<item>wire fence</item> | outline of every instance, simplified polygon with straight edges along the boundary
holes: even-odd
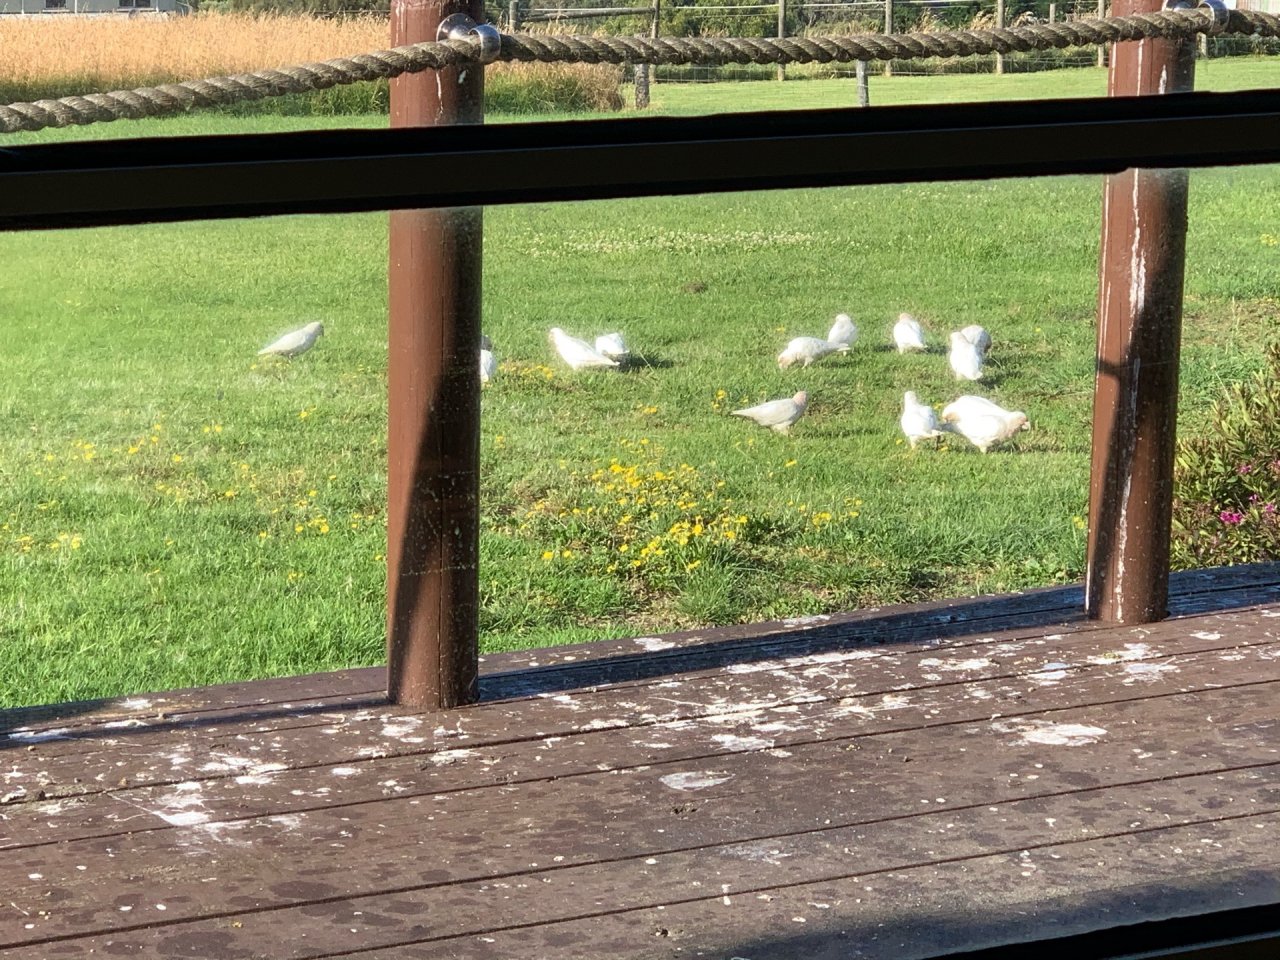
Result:
[[[1000,0],[781,0],[771,3],[679,4],[656,0],[651,4],[609,8],[521,6],[517,0],[503,12],[502,21],[513,30],[527,23],[552,26],[558,31],[659,36],[712,36],[801,37],[943,30],[950,28],[987,29],[1038,23],[1066,23],[1107,16],[1108,0],[1034,0],[1017,4]],[[889,61],[884,73],[911,76],[955,74],[1019,73],[1106,65],[1106,50],[1100,48],[1048,49],[954,57]],[[787,78],[842,78],[856,75],[853,64],[820,64],[788,67],[785,73],[764,65],[718,64],[656,65],[647,71],[654,82],[699,83]],[[1280,43],[1264,37],[1201,37],[1200,56],[1280,53]],[[1239,0],[1243,9],[1253,0]]]

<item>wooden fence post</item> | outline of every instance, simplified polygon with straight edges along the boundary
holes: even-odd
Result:
[[[646,109],[650,106],[649,64],[637,63],[633,69],[635,105],[636,109]]]
[[[1050,3],[1048,7],[1048,22],[1053,25],[1057,19],[1057,3]]]
[[[1099,44],[1097,47],[1097,58],[1096,62],[1098,67],[1102,68],[1106,66],[1106,44]],[[1106,15],[1106,0],[1097,0],[1097,18],[1102,20]]]
[[[519,24],[519,13],[518,0],[510,0],[508,6],[507,29],[509,33],[517,33]]]
[[[777,0],[778,11],[777,24],[777,35],[778,39],[782,39],[787,36],[786,25],[786,15],[787,11],[786,0]],[[785,64],[779,63],[777,66],[777,79],[784,82],[786,78],[786,71]]]
[[[891,35],[894,31],[894,0],[884,0],[884,34]],[[886,77],[892,77],[892,60],[884,60],[883,75]]]
[[[1004,0],[996,0],[995,17],[995,27],[1002,30],[1005,26],[1005,5]],[[1004,59],[1003,54],[998,51],[995,54],[995,74],[1004,74]]]
[[[390,214],[388,377],[388,696],[392,702],[429,709],[450,707],[476,700],[478,663],[479,346],[481,290],[482,210],[397,211]],[[405,74],[390,81],[392,127],[477,123],[483,120],[483,68],[475,66]],[[464,12],[479,21],[483,16],[482,0],[392,0],[391,46],[436,40],[438,24],[447,15]]]
[[[859,60],[855,62],[855,70],[857,87],[858,107],[869,107],[869,94],[867,65],[866,61]]]
[[[656,70],[656,65],[652,67],[648,64],[635,64],[634,69],[635,105],[636,109],[645,109],[649,107],[651,100],[650,89]],[[650,30],[651,38],[655,39],[659,36],[660,22],[660,0],[654,0]]]
[[[1187,171],[1132,169],[1106,177],[1104,196],[1098,314],[1098,343],[1092,450],[1086,604],[1089,618],[1122,623],[1146,623],[1166,616],[1180,337],[1187,215]],[[1191,91],[1193,86],[1195,42],[1159,39],[1113,45],[1108,93],[1114,97]],[[1118,16],[1159,10],[1161,0],[1117,0],[1112,9]]]

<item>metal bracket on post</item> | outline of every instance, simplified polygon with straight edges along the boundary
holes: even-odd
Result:
[[[479,52],[478,58],[481,64],[488,64],[497,60],[501,50],[501,33],[490,24],[479,24],[468,15],[463,13],[454,13],[440,21],[437,33],[437,39],[442,41],[447,39],[462,40],[474,39],[478,42]]]
[[[1231,11],[1222,0],[1200,0],[1195,9],[1212,11],[1213,17],[1213,22],[1208,32],[1209,35],[1218,35],[1225,31],[1230,19]]]
[[[1184,11],[1197,10],[1211,13],[1213,18],[1210,28],[1207,32],[1212,35],[1221,34],[1227,25],[1230,17],[1230,11],[1221,0],[1177,0],[1165,0],[1164,10]]]

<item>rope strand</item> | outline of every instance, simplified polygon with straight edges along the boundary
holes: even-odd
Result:
[[[1256,11],[1230,11],[1226,25],[1216,26],[1212,10],[1178,10],[1054,24],[1029,24],[1005,28],[887,35],[763,38],[674,38],[502,35],[500,61],[556,63],[743,64],[840,63],[1020,52],[1157,38],[1182,39],[1202,33],[1280,36],[1280,16]],[[136,89],[0,106],[0,133],[162,116],[194,109],[293,94],[477,61],[478,42],[457,39],[406,46],[306,64]]]

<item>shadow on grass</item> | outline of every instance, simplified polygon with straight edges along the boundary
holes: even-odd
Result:
[[[617,652],[622,641],[611,643],[604,654],[603,645],[579,644],[547,652],[548,659],[559,660],[559,651],[570,652],[573,661],[502,671],[503,654],[489,656],[486,673],[480,679],[481,700],[488,701],[553,693],[601,685],[664,678],[692,671],[714,670],[781,658],[884,645],[918,645],[944,638],[1002,630],[1051,628],[1063,632],[1088,628],[1082,585],[1035,589],[1008,596],[939,601],[911,606],[688,631],[657,638],[668,647],[654,651],[651,643],[640,644],[634,652]],[[1212,571],[1190,571],[1171,575],[1170,616],[1223,611],[1280,598],[1280,562]]]

